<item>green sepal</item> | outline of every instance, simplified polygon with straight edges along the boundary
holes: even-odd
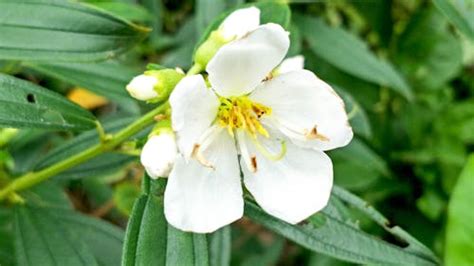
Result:
[[[154,88],[158,95],[159,96],[147,101],[149,103],[153,103],[160,102],[167,99],[177,84],[185,75],[181,72],[174,69],[163,69],[161,70],[149,70],[144,72],[145,76],[146,75],[154,76],[158,81]]]

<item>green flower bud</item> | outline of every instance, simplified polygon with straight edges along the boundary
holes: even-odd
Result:
[[[209,37],[206,41],[202,43],[196,51],[194,60],[196,64],[200,65],[204,69],[207,65],[210,60],[223,45],[227,43],[232,40],[226,39],[220,32],[220,30],[216,30],[211,33]]]

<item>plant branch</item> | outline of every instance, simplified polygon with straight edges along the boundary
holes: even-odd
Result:
[[[132,136],[139,132],[144,128],[154,122],[154,117],[166,110],[169,106],[167,101],[159,106],[117,133],[105,139],[98,144],[53,165],[36,172],[30,172],[16,179],[15,179],[0,190],[0,201],[1,201],[9,197],[12,193],[29,188],[50,178],[57,174],[80,164],[104,152],[112,150]]]

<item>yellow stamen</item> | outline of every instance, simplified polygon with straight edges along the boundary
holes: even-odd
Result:
[[[262,116],[271,114],[271,108],[270,108],[259,103],[252,102],[247,96],[239,96],[241,97],[220,98],[220,105],[217,118],[218,124],[227,129],[230,135],[234,137],[234,130],[242,129],[254,138],[256,138],[258,133],[268,138],[269,136],[267,130],[262,126],[259,120]]]

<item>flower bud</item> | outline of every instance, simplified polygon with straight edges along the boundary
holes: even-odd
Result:
[[[147,141],[142,150],[141,157],[141,163],[145,168],[146,171],[151,178],[156,179],[159,177],[167,177],[172,169],[176,157],[178,152],[177,147],[175,136],[171,128],[161,128],[152,133],[152,134]]]
[[[228,15],[220,25],[218,29],[211,32],[207,40],[202,43],[196,51],[194,60],[196,64],[200,65],[204,69],[208,63],[219,49],[219,48],[233,40],[243,37],[249,32],[257,28],[260,23],[260,10],[255,7],[248,7],[250,8],[239,9]]]
[[[141,75],[134,77],[130,83],[125,87],[131,96],[139,100],[150,102],[156,102],[161,101],[167,98],[176,85],[184,76],[182,72],[172,69],[165,69],[161,70],[150,70]]]

